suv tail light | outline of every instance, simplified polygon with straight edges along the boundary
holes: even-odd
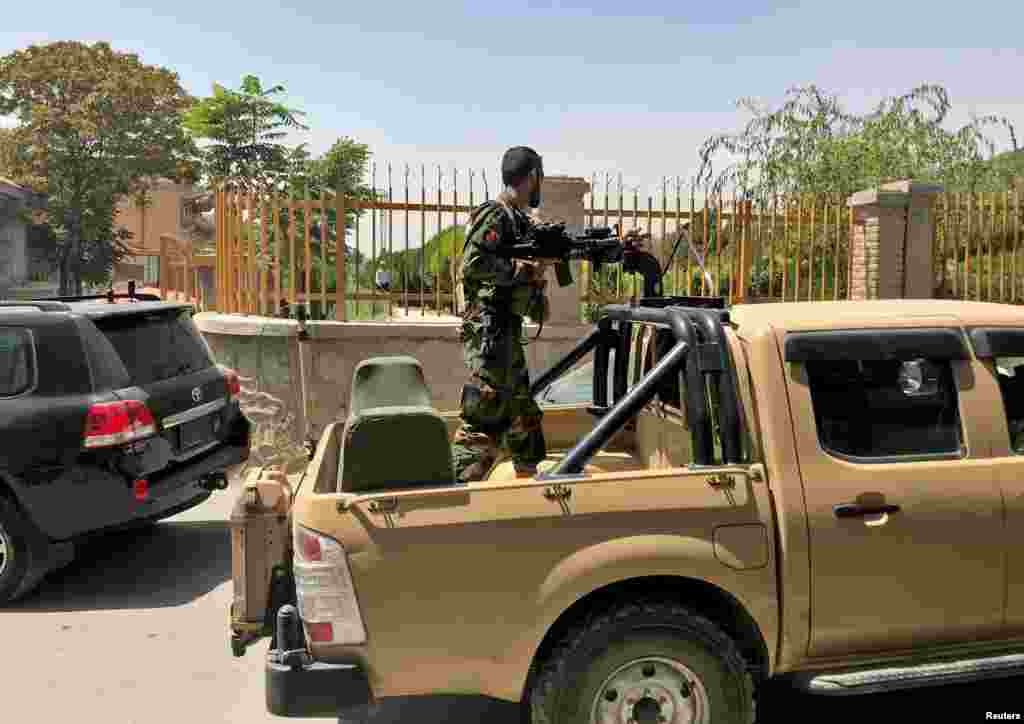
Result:
[[[356,596],[345,550],[339,542],[296,524],[294,532],[294,555],[293,568],[299,612],[311,642],[354,645],[365,643],[366,632]]]
[[[237,372],[231,369],[221,365],[218,365],[219,369],[224,376],[227,383],[230,398],[233,400],[239,396],[241,389],[240,378]]]
[[[96,448],[114,446],[128,443],[157,433],[154,417],[143,402],[132,400],[92,404],[88,410],[86,420],[83,443],[85,448]]]

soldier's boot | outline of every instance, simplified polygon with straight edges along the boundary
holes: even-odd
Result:
[[[540,410],[528,407],[526,413],[513,418],[512,423],[506,435],[509,447],[513,451],[514,467],[517,478],[532,478],[536,476],[539,462],[546,458],[546,446],[542,431],[542,415]]]

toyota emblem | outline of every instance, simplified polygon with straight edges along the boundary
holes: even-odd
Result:
[[[192,390],[191,394],[193,401],[197,403],[202,400],[202,393],[201,388],[197,387]]]

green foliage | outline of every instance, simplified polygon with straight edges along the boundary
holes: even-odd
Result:
[[[378,260],[377,268],[392,272],[393,284],[399,289],[403,287],[415,292],[422,287],[432,291],[436,282],[443,293],[450,293],[454,287],[452,271],[453,260],[457,276],[465,239],[465,229],[463,225],[449,225],[427,240],[423,247],[382,254]]]
[[[240,225],[239,236],[246,244],[252,237],[261,248],[257,256],[257,266],[268,271],[273,270],[275,259],[281,264],[282,286],[290,290],[292,267],[296,276],[296,290],[305,292],[305,236],[307,223],[310,230],[311,274],[309,291],[320,291],[322,282],[331,294],[336,288],[336,259],[338,247],[338,226],[336,196],[339,191],[348,197],[366,200],[373,199],[373,192],[363,183],[369,154],[367,146],[342,137],[322,157],[314,159],[302,148],[296,150],[297,161],[287,176],[281,177],[282,189],[293,202],[307,197],[315,201],[324,199],[326,208],[322,210],[315,203],[309,211],[299,208],[288,208],[288,203],[282,199],[276,227],[268,211],[262,220],[254,220]],[[372,283],[373,273],[361,252],[345,243],[346,276],[351,286],[358,275],[364,289],[367,282]],[[346,210],[342,234],[351,229],[365,210],[348,206]],[[294,232],[296,257],[292,264],[290,239]],[[266,247],[262,246],[263,240],[262,225],[266,226]]]
[[[248,75],[243,78],[239,90],[229,89],[214,83],[212,96],[202,99],[182,115],[182,126],[193,139],[207,142],[202,151],[204,170],[211,185],[247,191],[261,191],[286,188],[291,177],[302,168],[306,158],[303,145],[291,147],[282,142],[290,129],[308,130],[299,119],[305,112],[290,108],[273,98],[286,91],[280,84],[265,90],[257,77]]]
[[[52,232],[51,261],[60,268],[62,292],[81,293],[83,281],[104,284],[114,263],[125,255],[128,233],[116,225],[116,206],[119,198],[137,193],[154,177],[173,177],[190,169],[196,150],[181,128],[180,115],[192,102],[171,70],[142,64],[137,55],[115,51],[106,43],[87,44],[65,41],[20,49],[0,58],[0,115],[14,115],[16,126],[0,135],[0,153],[5,175],[47,196],[44,220]]]
[[[1002,181],[1004,187],[1014,187],[1024,192],[1024,150],[1017,150],[996,155],[990,162],[991,169],[998,179]]]
[[[942,86],[922,85],[901,96],[884,99],[873,112],[858,116],[843,109],[835,96],[828,96],[813,85],[788,90],[786,100],[778,109],[768,109],[750,99],[741,99],[737,104],[755,116],[739,133],[715,134],[705,141],[699,152],[701,165],[694,182],[717,194],[731,183],[762,201],[774,195],[804,191],[831,192],[848,195],[898,177],[945,184],[948,190],[980,190],[997,186],[1000,180],[989,161],[996,144],[984,133],[987,127],[1000,126],[1008,131],[1014,151],[1017,147],[1014,129],[1007,119],[993,116],[978,117],[954,132],[944,128],[951,105]],[[734,158],[716,176],[713,161],[722,153]]]

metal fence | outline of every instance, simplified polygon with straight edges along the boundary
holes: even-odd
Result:
[[[216,307],[219,311],[265,315],[279,314],[283,304],[306,304],[313,318],[380,319],[411,315],[458,314],[457,275],[468,214],[491,194],[473,186],[474,175],[460,196],[455,174],[448,189],[422,187],[413,195],[406,177],[404,186],[375,189],[371,200],[326,193],[316,197],[262,196],[221,191],[216,197]],[[848,292],[851,215],[844,199],[824,194],[807,194],[759,203],[733,197],[700,197],[664,183],[660,193],[642,198],[594,180],[584,199],[584,223],[593,226],[618,226],[623,234],[637,227],[651,234],[654,252],[666,266],[665,294],[722,295],[733,301],[843,299]],[[625,299],[640,293],[642,281],[612,265],[597,273],[582,262],[576,284],[582,310],[591,304]],[[340,256],[337,230],[339,217],[349,224]]]
[[[1024,260],[1021,247],[1024,218],[1019,190],[1002,192],[952,193],[939,195],[935,207],[934,271],[936,296],[942,298],[956,298],[1018,304],[1024,303]]]
[[[199,258],[169,242],[170,267],[192,281],[196,265],[214,267],[215,299],[204,302],[217,311],[276,316],[289,304],[305,305],[311,318],[346,320],[458,314],[458,271],[469,213],[481,202],[492,198],[484,175],[437,172],[435,187],[429,189],[424,168],[420,187],[413,191],[406,168],[402,183],[394,184],[390,166],[385,187],[374,184],[366,199],[329,193],[296,196],[247,194],[221,191],[216,194],[215,255]],[[642,196],[607,177],[590,179],[590,191],[583,197],[583,223],[589,226],[618,226],[622,234],[637,228],[651,235],[651,248],[664,267],[664,293],[726,297],[731,302],[840,300],[849,298],[853,212],[844,196],[822,193],[791,194],[757,202],[737,196],[706,196],[665,180],[654,193]],[[907,259],[904,264],[932,264],[936,296],[1024,303],[1024,259],[1019,259],[1023,210],[1017,192],[940,194],[934,205],[934,254],[931,260]],[[582,315],[597,305],[638,296],[643,281],[613,264],[596,271],[580,263],[576,287]],[[188,295],[196,288],[183,284],[166,283]]]

